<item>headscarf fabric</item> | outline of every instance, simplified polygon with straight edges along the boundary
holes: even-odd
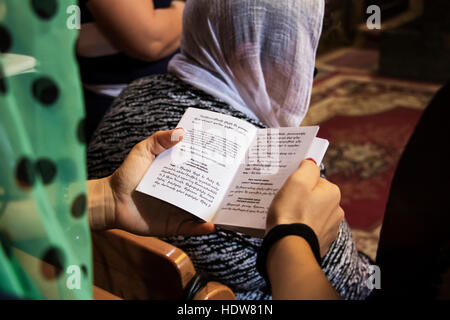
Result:
[[[184,81],[226,102],[236,109],[271,127],[299,126],[306,113],[309,105],[313,78],[316,53],[321,32],[325,4],[322,0],[191,0],[186,3],[183,19],[183,30],[181,44],[181,52],[172,59],[169,65],[169,71]]]

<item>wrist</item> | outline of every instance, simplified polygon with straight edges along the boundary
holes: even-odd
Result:
[[[315,258],[310,245],[304,238],[295,235],[291,235],[282,238],[276,242],[272,245],[268,252],[266,264],[267,264],[267,270],[269,274],[273,271],[273,267],[282,261],[286,261],[293,258],[297,254],[301,253],[302,257],[307,257],[308,259],[301,259],[300,264],[304,264],[306,262],[311,258],[315,261]]]
[[[270,249],[267,256],[266,267],[268,276],[272,283],[277,282],[279,278],[283,278],[286,274],[290,274],[290,269],[293,269],[292,272],[302,273],[307,272],[312,268],[317,268],[319,266],[308,242],[302,237],[291,235],[292,236],[287,236],[277,241]]]
[[[93,230],[103,230],[113,228],[115,223],[115,203],[110,181],[110,177],[94,180],[89,180],[87,184],[88,192],[88,208],[90,228]]]
[[[273,229],[276,227],[283,225],[300,224],[304,224],[308,226],[312,225],[305,219],[293,218],[286,218],[278,217],[282,215],[277,215],[277,217],[273,217],[267,222],[265,234],[266,235]]]
[[[305,249],[300,252],[296,247],[291,245],[287,247],[283,245],[281,252],[286,252],[286,248],[289,254],[282,255],[276,258],[274,263],[276,267],[271,269],[281,269],[279,267],[285,264],[290,264],[291,260],[298,260],[300,254],[300,262],[305,256],[309,259],[305,259],[309,265],[316,265],[320,267],[321,262],[319,242],[313,230],[305,224],[297,223],[293,224],[279,225],[270,230],[265,236],[258,253],[257,262],[257,268],[261,275],[267,281],[269,280],[268,261],[275,258],[269,258],[269,254],[274,248],[279,248],[280,243],[286,243],[290,244],[295,243],[303,243],[304,240],[307,245]],[[311,255],[316,262],[311,264]],[[282,240],[286,238],[288,240]]]
[[[340,298],[336,291],[326,277],[317,261],[308,241],[299,236],[286,236],[275,243],[269,252],[267,262],[267,270],[272,289],[272,295],[273,299],[293,299],[297,300],[306,299],[311,300],[338,299]]]

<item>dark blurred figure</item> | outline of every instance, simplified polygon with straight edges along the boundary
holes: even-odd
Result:
[[[421,14],[413,20],[405,24],[393,29],[382,31],[380,41],[380,74],[384,76],[409,79],[411,80],[426,81],[445,83],[450,77],[450,26],[449,12],[450,10],[450,1],[446,0],[421,1],[415,0],[416,6],[421,7]],[[385,5],[382,9],[383,17],[389,7],[392,7],[396,3],[404,2],[406,0],[377,0]]]
[[[448,147],[450,139],[449,123],[450,119],[450,82],[438,93],[427,108],[405,150],[400,162],[393,181],[382,229],[376,262],[381,270],[381,290],[374,290],[374,297],[381,298],[423,299],[450,298],[450,210],[449,189],[450,173],[448,166]]]

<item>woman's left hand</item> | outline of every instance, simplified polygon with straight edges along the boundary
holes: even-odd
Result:
[[[160,131],[134,146],[121,166],[109,177],[97,180],[88,181],[89,207],[89,214],[91,229],[97,230],[102,229],[117,228],[141,235],[163,236],[178,235],[195,235],[213,233],[216,227],[211,223],[199,222],[197,218],[181,209],[163,201],[136,191],[135,189],[157,155],[177,144],[182,139],[184,132],[182,128],[166,131]]]

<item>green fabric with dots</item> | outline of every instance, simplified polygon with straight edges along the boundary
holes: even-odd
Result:
[[[87,215],[85,145],[83,135],[84,115],[78,69],[74,54],[74,45],[78,30],[69,28],[68,20],[72,18],[69,8],[78,3],[73,0],[0,0],[0,231],[0,295],[28,299],[92,299],[92,271],[91,242]],[[4,53],[20,54],[34,57],[38,62],[33,72],[5,76]],[[48,264],[54,266],[50,270]]]

